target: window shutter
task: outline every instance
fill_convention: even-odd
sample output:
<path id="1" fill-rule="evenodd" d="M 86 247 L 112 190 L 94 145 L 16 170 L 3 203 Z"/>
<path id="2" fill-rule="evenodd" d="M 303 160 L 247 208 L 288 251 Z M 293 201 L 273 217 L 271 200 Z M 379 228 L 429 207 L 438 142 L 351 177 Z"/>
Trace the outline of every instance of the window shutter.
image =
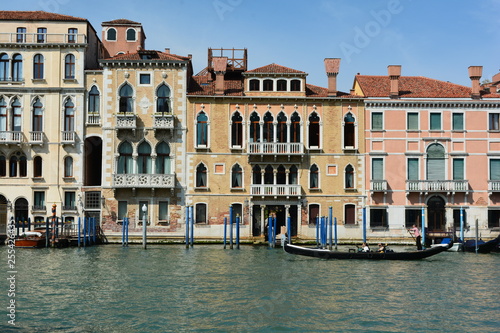
<path id="1" fill-rule="evenodd" d="M 381 130 L 383 129 L 382 118 L 382 113 L 377 112 L 375 113 L 376 112 L 372 113 L 372 130 Z"/>
<path id="2" fill-rule="evenodd" d="M 439 113 L 431 113 L 430 116 L 430 130 L 441 130 L 441 114 Z"/>
<path id="3" fill-rule="evenodd" d="M 407 129 L 410 130 L 418 130 L 418 113 L 408 113 L 407 116 Z"/>
<path id="4" fill-rule="evenodd" d="M 464 121 L 463 114 L 461 113 L 454 113 L 453 116 L 452 123 L 453 121 L 452 128 L 454 130 L 464 130 Z"/>
<path id="5" fill-rule="evenodd" d="M 464 180 L 464 160 L 462 159 L 454 159 L 453 162 L 453 180 Z"/>
<path id="6" fill-rule="evenodd" d="M 490 180 L 500 180 L 500 159 L 491 159 L 490 162 Z"/>
<path id="7" fill-rule="evenodd" d="M 414 158 L 410 158 L 409 160 L 408 158 L 408 180 L 418 180 L 419 178 L 419 160 Z"/>
<path id="8" fill-rule="evenodd" d="M 383 159 L 381 158 L 376 158 L 372 159 L 372 180 L 383 180 Z"/>

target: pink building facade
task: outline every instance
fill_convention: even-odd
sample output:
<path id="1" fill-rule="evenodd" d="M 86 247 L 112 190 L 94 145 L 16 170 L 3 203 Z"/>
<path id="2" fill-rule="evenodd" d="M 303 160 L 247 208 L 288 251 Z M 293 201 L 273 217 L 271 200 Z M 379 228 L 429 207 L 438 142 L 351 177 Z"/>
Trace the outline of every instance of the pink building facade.
<path id="1" fill-rule="evenodd" d="M 500 98 L 494 81 L 488 87 L 479 85 L 482 69 L 479 65 L 468 67 L 472 85 L 468 87 L 422 77 L 411 77 L 401 76 L 401 66 L 388 66 L 388 76 L 373 76 L 357 75 L 354 82 L 355 94 L 365 97 L 365 172 L 367 237 L 408 237 L 407 228 L 415 224 L 426 229 L 427 242 L 454 234 L 459 237 L 462 223 L 465 237 L 474 237 L 476 232 L 485 239 L 496 237 L 500 228 Z"/>

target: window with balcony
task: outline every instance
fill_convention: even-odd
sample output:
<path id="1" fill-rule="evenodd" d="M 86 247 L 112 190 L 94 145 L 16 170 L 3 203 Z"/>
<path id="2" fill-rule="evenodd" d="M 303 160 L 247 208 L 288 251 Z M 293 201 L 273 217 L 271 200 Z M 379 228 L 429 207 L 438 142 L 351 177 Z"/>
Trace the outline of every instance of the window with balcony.
<path id="1" fill-rule="evenodd" d="M 119 145 L 118 149 L 119 157 L 118 155 L 117 172 L 119 174 L 129 174 L 133 173 L 133 164 L 132 151 L 133 153 L 132 145 L 128 142 L 123 142 Z"/>
<path id="2" fill-rule="evenodd" d="M 243 171 L 240 165 L 236 164 L 232 167 L 231 172 L 231 188 L 236 189 L 241 189 L 243 186 Z"/>
<path id="3" fill-rule="evenodd" d="M 137 168 L 137 173 L 142 174 L 150 174 L 152 169 L 151 166 L 152 162 L 151 155 L 151 146 L 146 142 L 142 142 L 138 147 Z"/>
<path id="4" fill-rule="evenodd" d="M 489 113 L 489 130 L 495 131 L 499 131 L 500 129 L 500 113 Z M 1 72 L 1 68 L 0 70 Z"/>
<path id="5" fill-rule="evenodd" d="M 489 166 L 490 172 L 489 179 L 492 181 L 500 181 L 500 159 L 490 159 Z"/>
<path id="6" fill-rule="evenodd" d="M 464 113 L 453 113 L 452 116 L 452 130 L 457 131 L 464 131 L 465 127 L 464 126 Z"/>
<path id="7" fill-rule="evenodd" d="M 419 159 L 417 158 L 408 158 L 407 171 L 407 179 L 410 180 L 419 180 Z"/>
<path id="8" fill-rule="evenodd" d="M 133 91 L 132 87 L 128 84 L 125 84 L 120 88 L 119 93 L 119 112 L 125 113 L 129 113 L 133 112 L 133 106 L 132 108 L 133 98 L 132 100 L 133 95 Z"/>
<path id="9" fill-rule="evenodd" d="M 75 57 L 73 54 L 69 54 L 65 56 L 65 79 L 69 79 L 70 80 L 75 79 Z"/>
<path id="10" fill-rule="evenodd" d="M 301 136 L 300 132 L 301 132 L 300 124 L 301 120 L 300 115 L 296 112 L 294 112 L 291 117 L 290 134 L 290 142 L 292 142 L 296 143 L 301 142 Z"/>
<path id="11" fill-rule="evenodd" d="M 74 123 L 75 119 L 74 117 L 75 115 L 74 104 L 70 98 L 68 98 L 65 103 L 64 106 L 64 126 L 63 128 L 65 132 L 70 132 L 74 131 Z"/>
<path id="12" fill-rule="evenodd" d="M 355 119 L 351 112 L 348 112 L 344 118 L 343 131 L 344 129 L 344 148 L 354 148 L 355 146 Z"/>
<path id="13" fill-rule="evenodd" d="M 372 208 L 374 207 L 370 208 L 370 227 L 373 228 L 388 228 L 388 218 L 387 209 L 385 208 Z"/>
<path id="14" fill-rule="evenodd" d="M 280 112 L 278 115 L 277 120 L 277 125 L 276 129 L 277 133 L 277 138 L 278 142 L 282 143 L 286 143 L 289 142 L 287 132 L 288 132 L 287 119 L 286 114 L 285 116 L 284 112 Z"/>
<path id="15" fill-rule="evenodd" d="M 170 149 L 169 145 L 165 142 L 161 142 L 157 145 L 156 150 L 156 173 L 159 174 L 171 174 L 171 166 L 170 153 Z"/>
<path id="16" fill-rule="evenodd" d="M 196 171 L 196 187 L 199 188 L 206 188 L 207 186 L 207 170 L 206 166 L 202 163 L 201 163 L 197 166 Z"/>
<path id="17" fill-rule="evenodd" d="M 356 224 L 356 206 L 353 204 L 346 204 L 344 207 L 344 215 L 345 221 L 343 222 L 347 225 L 352 225 Z"/>
<path id="18" fill-rule="evenodd" d="M 78 28 L 69 28 L 67 37 L 68 39 L 68 43 L 76 43 L 77 39 Z"/>
<path id="19" fill-rule="evenodd" d="M 47 28 L 41 27 L 39 28 L 37 28 L 37 43 L 45 43 L 46 40 Z"/>
<path id="20" fill-rule="evenodd" d="M 203 203 L 197 203 L 195 206 L 195 223 L 200 224 L 206 224 L 207 222 L 207 204 Z"/>
<path id="21" fill-rule="evenodd" d="M 7 173 L 7 166 L 6 157 L 4 155 L 0 155 L 0 177 L 6 177 Z"/>
<path id="22" fill-rule="evenodd" d="M 19 132 L 21 131 L 22 117 L 22 112 L 21 103 L 18 98 L 14 98 L 11 105 L 12 111 L 11 131 L 15 131 Z"/>
<path id="23" fill-rule="evenodd" d="M 371 123 L 372 127 L 371 129 L 375 131 L 379 131 L 383 130 L 383 113 L 381 112 L 372 112 L 371 115 Z"/>
<path id="24" fill-rule="evenodd" d="M 319 169 L 316 164 L 314 164 L 310 167 L 309 174 L 309 185 L 310 189 L 318 189 L 319 187 Z"/>
<path id="25" fill-rule="evenodd" d="M 164 84 L 162 84 L 157 90 L 156 112 L 163 114 L 170 114 L 170 94 L 171 94 L 170 90 L 168 86 Z"/>
<path id="26" fill-rule="evenodd" d="M 270 111 L 265 113 L 264 117 L 263 138 L 264 142 L 274 142 L 274 126 L 273 121 L 274 123 L 274 118 Z"/>
<path id="27" fill-rule="evenodd" d="M 43 130 L 43 105 L 40 100 L 39 98 L 36 98 L 33 104 L 33 108 L 32 127 L 33 132 L 42 132 Z"/>
<path id="28" fill-rule="evenodd" d="M 76 210 L 76 195 L 74 191 L 65 191 L 64 194 L 64 200 L 63 209 L 68 210 Z"/>
<path id="29" fill-rule="evenodd" d="M 292 165 L 289 170 L 289 184 L 298 184 L 298 168 L 294 165 Z"/>
<path id="30" fill-rule="evenodd" d="M 35 156 L 33 160 L 33 177 L 36 178 L 41 178 L 42 176 L 42 169 L 43 161 L 41 156 Z"/>
<path id="31" fill-rule="evenodd" d="M 64 174 L 63 174 L 65 178 L 72 178 L 73 176 L 73 158 L 70 156 L 66 156 L 64 159 L 63 163 L 64 165 Z"/>
<path id="32" fill-rule="evenodd" d="M 309 207 L 309 215 L 308 213 L 309 219 L 309 224 L 312 225 L 316 225 L 317 218 L 319 217 L 320 206 L 317 204 L 310 204 Z"/>
<path id="33" fill-rule="evenodd" d="M 33 210 L 44 210 L 46 209 L 45 202 L 45 192 L 41 191 L 34 191 Z"/>
<path id="34" fill-rule="evenodd" d="M 197 129 L 196 133 L 197 141 L 196 139 L 197 147 L 207 147 L 208 145 L 208 132 L 209 126 L 208 121 L 208 117 L 205 112 L 202 111 L 198 114 L 197 119 Z"/>
<path id="35" fill-rule="evenodd" d="M 383 159 L 381 158 L 373 158 L 372 161 L 372 180 L 383 180 L 384 178 L 384 174 Z"/>
<path id="36" fill-rule="evenodd" d="M 419 129 L 419 116 L 417 112 L 408 112 L 407 115 L 407 130 L 412 131 L 420 130 Z"/>
<path id="37" fill-rule="evenodd" d="M 309 148 L 312 149 L 318 149 L 320 146 L 320 119 L 319 115 L 315 112 L 312 112 L 309 117 L 309 123 L 308 127 L 309 135 L 308 142 L 309 140 Z"/>
<path id="38" fill-rule="evenodd" d="M 432 131 L 441 130 L 442 128 L 441 113 L 430 112 L 430 118 L 429 129 Z"/>
<path id="39" fill-rule="evenodd" d="M 100 117 L 100 94 L 98 89 L 94 84 L 90 90 L 88 94 L 88 106 L 87 123 L 92 124 L 99 124 L 100 122 L 99 115 Z"/>
<path id="40" fill-rule="evenodd" d="M 0 53 L 0 81 L 8 81 L 9 79 L 9 57 L 6 53 L 2 53 L 1 55 Z"/>
<path id="41" fill-rule="evenodd" d="M 44 79 L 44 58 L 42 54 L 36 54 L 33 59 L 33 79 L 38 80 Z"/>
<path id="42" fill-rule="evenodd" d="M 18 43 L 25 43 L 26 41 L 26 31 L 27 31 L 25 27 L 19 27 L 17 28 L 16 41 Z"/>
<path id="43" fill-rule="evenodd" d="M 262 171 L 260 166 L 259 165 L 255 165 L 252 169 L 252 184 L 258 184 L 256 185 L 262 184 Z"/>
<path id="44" fill-rule="evenodd" d="M 260 142 L 260 117 L 258 113 L 257 112 L 253 112 L 250 117 L 250 127 L 249 131 L 250 137 L 250 142 Z"/>
<path id="45" fill-rule="evenodd" d="M 243 119 L 240 113 L 241 112 L 235 111 L 231 119 L 231 146 L 234 148 L 241 148 L 243 145 L 243 127 L 242 123 Z"/>
<path id="46" fill-rule="evenodd" d="M 20 54 L 15 54 L 12 59 L 12 81 L 18 82 L 23 81 L 23 66 L 22 55 Z"/>
<path id="47" fill-rule="evenodd" d="M 345 189 L 354 189 L 355 186 L 354 181 L 354 168 L 350 164 L 346 166 L 345 171 Z"/>
<path id="48" fill-rule="evenodd" d="M 126 32 L 126 40 L 129 41 L 135 41 L 136 39 L 136 30 L 132 28 L 129 28 Z"/>
<path id="49" fill-rule="evenodd" d="M 0 99 L 0 132 L 7 131 L 7 104 L 4 98 L 2 96 Z"/>
<path id="50" fill-rule="evenodd" d="M 427 149 L 427 160 L 426 158 L 427 166 L 427 180 L 445 180 L 445 152 L 444 148 L 441 144 L 435 143 L 430 145 Z"/>
<path id="51" fill-rule="evenodd" d="M 117 39 L 117 32 L 115 28 L 109 28 L 106 32 L 106 40 L 111 41 L 116 41 Z"/>

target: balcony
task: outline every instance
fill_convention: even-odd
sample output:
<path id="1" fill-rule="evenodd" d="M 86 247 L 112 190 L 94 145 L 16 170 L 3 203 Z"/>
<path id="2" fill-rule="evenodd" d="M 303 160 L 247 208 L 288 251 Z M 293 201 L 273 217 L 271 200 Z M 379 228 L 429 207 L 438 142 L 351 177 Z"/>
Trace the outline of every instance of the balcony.
<path id="1" fill-rule="evenodd" d="M 304 151 L 303 143 L 293 143 L 271 142 L 252 142 L 248 144 L 249 146 L 249 154 L 254 155 L 302 155 Z"/>
<path id="2" fill-rule="evenodd" d="M 154 188 L 159 189 L 163 188 L 167 189 L 171 189 L 175 188 L 175 174 L 113 174 L 113 188 Z"/>
<path id="3" fill-rule="evenodd" d="M 409 192 L 431 193 L 444 192 L 450 193 L 461 192 L 469 192 L 469 187 L 468 180 L 406 180 L 406 191 Z"/>
<path id="4" fill-rule="evenodd" d="M 388 183 L 387 180 L 371 180 L 370 183 L 370 191 L 373 192 L 387 192 L 388 187 Z"/>
<path id="5" fill-rule="evenodd" d="M 26 44 L 35 44 L 39 45 L 50 44 L 87 44 L 87 39 L 85 34 L 65 34 L 43 33 L 10 33 L 2 32 L 0 35 L 0 44 L 4 43 L 25 45 Z"/>
<path id="6" fill-rule="evenodd" d="M 74 145 L 76 142 L 76 132 L 74 131 L 62 131 L 61 142 L 63 144 L 70 145 Z"/>
<path id="7" fill-rule="evenodd" d="M 296 196 L 301 197 L 301 185 L 295 184 L 258 184 L 256 185 L 251 185 L 251 195 L 255 196 L 270 197 L 285 197 Z"/>
<path id="8" fill-rule="evenodd" d="M 496 193 L 500 192 L 500 180 L 488 180 L 488 192 L 491 193 Z"/>
<path id="9" fill-rule="evenodd" d="M 34 205 L 32 206 L 32 210 L 33 212 L 42 213 L 40 212 L 46 213 L 46 206 L 44 205 Z"/>
<path id="10" fill-rule="evenodd" d="M 22 132 L 20 131 L 0 131 L 0 144 L 5 144 L 9 145 L 10 144 L 15 145 L 19 145 L 24 142 L 24 136 Z"/>
<path id="11" fill-rule="evenodd" d="M 160 114 L 154 114 L 153 117 L 154 122 L 153 125 L 155 130 L 162 130 L 160 129 L 173 130 L 174 128 L 174 118 L 172 114 L 164 114 L 158 113 Z"/>
<path id="12" fill-rule="evenodd" d="M 86 124 L 89 125 L 101 125 L 101 118 L 99 113 L 88 113 L 87 116 L 87 120 Z"/>
<path id="13" fill-rule="evenodd" d="M 119 129 L 130 129 L 135 130 L 136 128 L 136 115 L 133 113 L 120 113 L 116 115 L 116 128 Z"/>
<path id="14" fill-rule="evenodd" d="M 29 144 L 34 145 L 42 145 L 43 143 L 43 134 L 45 134 L 41 131 L 34 131 L 30 132 L 29 140 Z"/>

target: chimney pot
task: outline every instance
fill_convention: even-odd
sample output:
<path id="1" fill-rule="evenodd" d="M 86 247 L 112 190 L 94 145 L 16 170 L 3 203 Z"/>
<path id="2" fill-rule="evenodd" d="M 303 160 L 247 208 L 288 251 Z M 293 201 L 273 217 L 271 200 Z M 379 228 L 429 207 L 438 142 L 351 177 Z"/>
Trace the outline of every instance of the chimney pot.
<path id="1" fill-rule="evenodd" d="M 337 96 L 338 93 L 337 88 L 337 83 L 336 78 L 339 72 L 340 63 L 341 59 L 339 58 L 325 58 L 324 61 L 325 69 L 328 79 L 328 96 Z"/>
<path id="2" fill-rule="evenodd" d="M 165 52 L 163 53 L 170 54 L 170 48 L 165 48 Z"/>
<path id="3" fill-rule="evenodd" d="M 469 66 L 468 70 L 470 79 L 471 79 L 472 83 L 472 89 L 471 98 L 474 99 L 479 99 L 480 97 L 480 82 L 479 82 L 482 75 L 482 66 Z"/>
<path id="4" fill-rule="evenodd" d="M 399 79 L 401 75 L 401 65 L 389 65 L 388 68 L 388 73 L 390 81 L 390 98 L 399 98 Z"/>
<path id="5" fill-rule="evenodd" d="M 215 94 L 218 95 L 223 95 L 224 93 L 224 75 L 226 71 L 227 67 L 227 62 L 228 58 L 226 57 L 214 57 L 212 61 L 213 61 L 213 66 L 216 77 L 215 81 Z"/>

